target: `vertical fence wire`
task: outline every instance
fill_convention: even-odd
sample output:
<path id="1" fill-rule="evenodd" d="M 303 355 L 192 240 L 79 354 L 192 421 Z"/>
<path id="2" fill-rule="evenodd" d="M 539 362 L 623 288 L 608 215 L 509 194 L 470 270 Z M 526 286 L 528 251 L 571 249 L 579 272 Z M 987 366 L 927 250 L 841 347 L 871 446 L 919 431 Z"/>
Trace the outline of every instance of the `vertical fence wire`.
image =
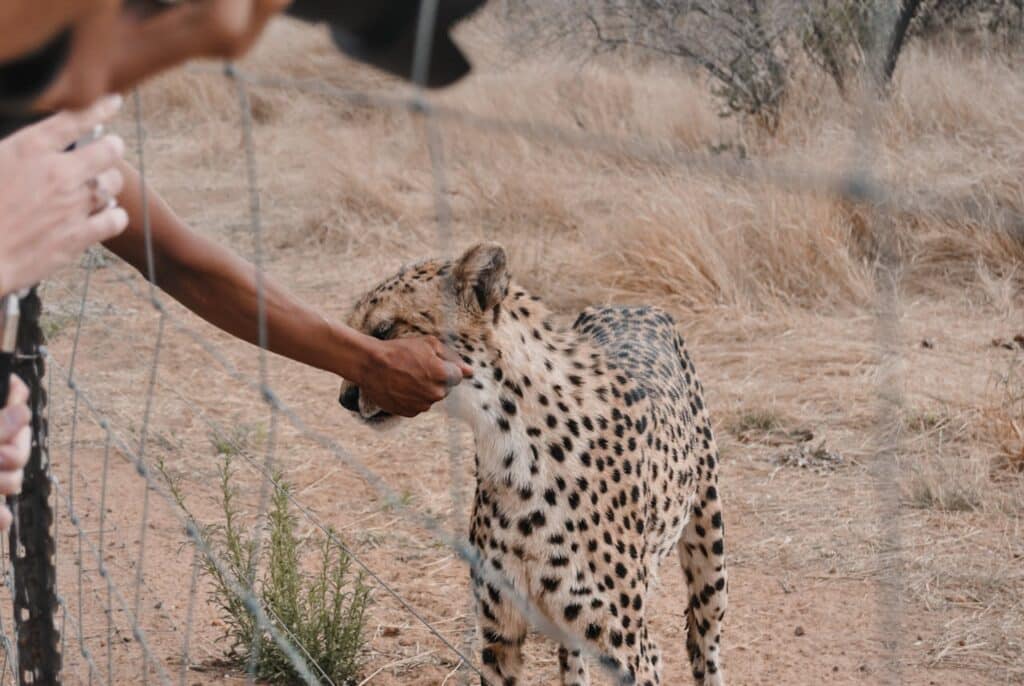
<path id="1" fill-rule="evenodd" d="M 259 350 L 259 381 L 262 397 L 269 409 L 269 429 L 253 535 L 255 552 L 247 583 L 250 589 L 254 590 L 261 550 L 263 526 L 270 496 L 272 476 L 276 468 L 274 459 L 277 437 L 278 417 L 275 397 L 270 385 L 267 349 L 268 343 L 268 332 L 262 220 L 256 161 L 253 137 L 252 109 L 247 88 L 243 80 L 236 78 L 234 68 L 229 64 L 224 71 L 235 84 L 239 106 L 241 127 L 243 135 L 244 159 L 248 192 L 250 229 L 254 258 L 257 304 L 257 342 Z M 262 647 L 259 636 L 250 654 L 247 669 L 250 684 L 255 680 Z M 319 669 L 314 660 L 313 665 Z"/>
<path id="2" fill-rule="evenodd" d="M 868 211 L 877 252 L 873 270 L 875 294 L 874 332 L 878 367 L 876 383 L 876 417 L 874 429 L 874 455 L 870 470 L 873 481 L 877 530 L 881 539 L 876 551 L 880 576 L 876 585 L 875 615 L 877 639 L 882 648 L 882 664 L 878 665 L 878 676 L 881 683 L 894 685 L 902 682 L 900 666 L 900 638 L 902 611 L 900 560 L 902 549 L 899 466 L 900 456 L 900 426 L 903 411 L 900 341 L 901 312 L 900 293 L 901 266 L 896 243 L 895 228 L 892 211 L 873 202 Z M 886 88 L 885 65 L 899 3 L 881 2 L 871 7 L 872 17 L 867 55 L 864 60 L 865 88 L 862 98 L 860 125 L 857 129 L 857 154 L 850 178 L 866 180 L 866 186 L 876 186 L 882 119 L 882 100 Z"/>
<path id="3" fill-rule="evenodd" d="M 444 145 L 440 125 L 425 105 L 425 89 L 429 72 L 439 6 L 438 0 L 424 0 L 420 3 L 414 47 L 411 79 L 415 89 L 413 97 L 421 106 L 412 114 L 421 119 L 427 145 L 433 184 L 432 191 L 439 254 L 448 260 L 455 260 L 452 210 L 447 198 L 448 184 L 445 170 Z M 452 515 L 449 527 L 452 531 L 460 531 L 465 525 L 463 519 L 466 515 L 464 464 L 458 428 L 450 412 L 445 424 L 449 471 L 449 493 Z M 463 668 L 464 656 L 472 653 L 475 628 L 470 620 L 474 615 L 476 603 L 473 584 L 469 586 L 465 607 L 466 626 L 463 630 L 460 659 L 456 666 L 460 686 L 468 684 L 472 670 Z M 445 340 L 455 336 L 454 310 L 456 306 L 454 293 L 445 298 L 442 328 Z"/>

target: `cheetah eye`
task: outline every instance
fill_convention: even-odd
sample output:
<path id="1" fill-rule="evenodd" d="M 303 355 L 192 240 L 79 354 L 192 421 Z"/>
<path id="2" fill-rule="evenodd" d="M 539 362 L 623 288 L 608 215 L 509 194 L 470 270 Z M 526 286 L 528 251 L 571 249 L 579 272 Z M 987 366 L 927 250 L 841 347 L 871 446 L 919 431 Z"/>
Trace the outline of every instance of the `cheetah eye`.
<path id="1" fill-rule="evenodd" d="M 386 340 L 390 338 L 394 332 L 395 326 L 394 322 L 386 321 L 377 325 L 371 333 L 372 336 L 380 340 Z"/>

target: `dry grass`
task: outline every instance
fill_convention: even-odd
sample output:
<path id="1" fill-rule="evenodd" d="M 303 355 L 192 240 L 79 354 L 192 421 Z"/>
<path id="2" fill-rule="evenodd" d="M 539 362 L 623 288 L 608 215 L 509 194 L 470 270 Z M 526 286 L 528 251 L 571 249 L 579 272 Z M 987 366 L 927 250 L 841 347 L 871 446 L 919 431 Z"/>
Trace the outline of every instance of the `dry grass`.
<path id="1" fill-rule="evenodd" d="M 462 235 L 496 235 L 517 247 L 523 231 L 527 243 L 546 242 L 544 260 L 527 260 L 528 270 L 554 264 L 533 285 L 572 293 L 585 277 L 587 298 L 651 299 L 691 310 L 717 305 L 759 310 L 773 306 L 868 307 L 873 297 L 871 222 L 857 209 L 836 198 L 781 192 L 778 188 L 637 163 L 629 158 L 527 143 L 522 137 L 448 126 L 447 144 L 456 217 Z M 1024 77 L 1007 60 L 917 49 L 906 54 L 893 98 L 881 107 L 877 171 L 915 211 L 899 213 L 894 224 L 907 268 L 903 285 L 910 294 L 948 295 L 979 284 L 979 272 L 1010 279 L 1018 294 L 1024 277 L 1016 268 L 1024 259 L 1024 242 L 1014 233 L 1024 211 L 1024 184 L 1018 171 L 1024 150 Z M 735 145 L 757 160 L 773 160 L 812 172 L 837 173 L 847 169 L 859 147 L 857 110 L 820 94 L 823 84 L 811 83 L 787 105 L 785 130 L 769 141 L 733 122 L 719 119 L 701 78 L 661 66 L 625 71 L 595 64 L 577 65 L 553 59 L 480 74 L 440 97 L 443 102 L 482 115 L 658 141 L 669 149 L 712 158 Z M 350 243 L 353 227 L 404 231 L 430 217 L 430 177 L 422 173 L 423 148 L 404 113 L 370 110 L 271 89 L 255 89 L 252 99 L 274 170 L 269 188 L 295 183 L 298 173 L 318 179 L 318 192 L 295 227 L 315 242 Z M 190 72 L 165 78 L 147 97 L 146 112 L 181 126 L 183 112 L 196 113 L 224 129 L 196 143 L 197 162 L 209 163 L 237 142 L 235 103 L 217 75 Z M 325 76 L 345 87 L 393 88 L 396 84 L 332 58 L 324 39 L 287 25 L 249 63 L 257 73 L 290 77 Z M 563 264 L 559 256 L 585 232 L 592 249 Z M 500 52 L 480 28 L 466 32 L 495 61 Z M 307 141 L 283 136 L 284 129 L 313 125 Z"/>
<path id="2" fill-rule="evenodd" d="M 563 312 L 594 302 L 649 302 L 667 307 L 679 318 L 695 352 L 714 410 L 725 457 L 726 487 L 736 509 L 734 563 L 741 576 L 764 574 L 769 586 L 874 579 L 891 542 L 880 539 L 869 468 L 877 449 L 879 351 L 875 327 L 875 247 L 879 225 L 895 232 L 902 262 L 899 317 L 902 395 L 897 473 L 907 529 L 903 554 L 908 612 L 928 628 L 908 658 L 921 669 L 960 667 L 1002 684 L 1024 679 L 1020 529 L 1024 506 L 1024 351 L 992 346 L 1024 332 L 1024 74 L 1010 56 L 914 46 L 904 55 L 891 99 L 879 106 L 875 170 L 906 205 L 885 225 L 851 202 L 677 167 L 639 163 L 625 153 L 560 147 L 508 132 L 485 132 L 448 122 L 443 129 L 456 243 L 492 237 L 508 246 L 517 278 Z M 405 112 L 372 110 L 298 91 L 254 88 L 256 136 L 271 272 L 335 317 L 360 290 L 401 262 L 438 252 L 430 166 L 418 121 Z M 787 103 L 779 135 L 768 140 L 739 121 L 719 119 L 702 77 L 663 66 L 597 61 L 582 65 L 546 55 L 506 63 L 487 17 L 461 30 L 480 67 L 475 77 L 438 96 L 443 103 L 483 115 L 657 141 L 670 151 L 739 164 L 776 162 L 820 174 L 845 171 L 859 152 L 860 113 L 811 76 Z M 218 74 L 192 71 L 166 76 L 144 91 L 153 178 L 192 223 L 248 251 L 238 200 L 245 195 L 235 97 Z M 402 86 L 337 58 L 322 33 L 282 23 L 244 67 L 263 75 L 325 79 L 339 87 L 387 90 Z M 788 444 L 809 440 L 844 457 L 832 475 L 781 469 L 771 459 Z M 398 464 L 398 478 L 412 473 L 409 498 L 443 512 L 447 491 L 420 482 L 420 468 Z M 390 535 L 405 548 L 418 537 L 388 521 L 380 534 L 356 531 L 352 538 L 385 555 Z M 371 439 L 381 456 L 415 453 L 423 443 L 419 424 L 410 436 Z M 765 610 L 746 619 L 771 623 L 781 599 L 764 594 Z M 843 586 L 838 596 L 864 593 Z"/>

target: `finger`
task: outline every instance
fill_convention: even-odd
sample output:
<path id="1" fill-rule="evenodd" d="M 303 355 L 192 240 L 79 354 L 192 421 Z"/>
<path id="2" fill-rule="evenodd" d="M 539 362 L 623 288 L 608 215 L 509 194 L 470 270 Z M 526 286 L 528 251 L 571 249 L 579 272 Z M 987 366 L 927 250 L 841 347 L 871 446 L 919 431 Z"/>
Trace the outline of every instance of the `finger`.
<path id="1" fill-rule="evenodd" d="M 20 431 L 27 426 L 31 420 L 31 413 L 27 406 L 23 404 L 16 404 L 5 407 L 0 413 L 0 444 L 5 444 L 10 442 L 17 437 Z"/>
<path id="2" fill-rule="evenodd" d="M 17 374 L 11 374 L 10 377 L 7 405 L 23 404 L 27 403 L 29 396 L 29 389 L 22 379 Z"/>
<path id="3" fill-rule="evenodd" d="M 12 515 L 7 506 L 0 505 L 0 532 L 6 533 L 10 530 L 13 519 Z"/>
<path id="4" fill-rule="evenodd" d="M 96 177 L 97 185 L 106 191 L 112 196 L 116 196 L 120 194 L 124 186 L 124 177 L 120 169 L 115 167 L 108 170 Z"/>
<path id="5" fill-rule="evenodd" d="M 67 154 L 64 161 L 68 166 L 66 171 L 68 183 L 74 187 L 84 184 L 89 180 L 111 169 L 122 158 L 125 148 L 124 140 L 115 135 L 108 135 L 88 145 Z"/>
<path id="6" fill-rule="evenodd" d="M 460 354 L 449 348 L 439 344 L 441 349 L 437 353 L 442 359 L 452 363 L 458 367 L 461 377 L 468 378 L 472 377 L 474 373 L 472 366 L 465 361 Z"/>
<path id="7" fill-rule="evenodd" d="M 53 238 L 60 241 L 61 247 L 70 248 L 77 245 L 75 238 L 82 230 L 84 223 L 94 211 L 95 197 L 96 193 L 84 183 L 74 188 L 58 192 L 57 197 L 51 208 L 54 214 L 60 216 L 60 234 L 55 233 Z"/>
<path id="8" fill-rule="evenodd" d="M 457 364 L 446 362 L 444 364 L 444 380 L 446 388 L 451 388 L 457 386 L 463 379 L 463 371 Z"/>
<path id="9" fill-rule="evenodd" d="M 127 214 L 123 208 L 116 206 L 98 212 L 87 218 L 84 223 L 73 229 L 74 235 L 73 237 L 82 250 L 91 245 L 105 241 L 118 235 L 127 227 L 129 219 Z"/>
<path id="10" fill-rule="evenodd" d="M 414 400 L 410 399 L 397 405 L 390 403 L 386 403 L 378 405 L 383 411 L 406 418 L 412 418 L 423 412 L 431 406 L 432 402 L 420 400 Z"/>
<path id="11" fill-rule="evenodd" d="M 0 471 L 7 471 L 21 469 L 26 465 L 30 456 L 31 436 L 31 431 L 27 426 L 18 436 L 14 442 L 0 446 Z"/>
<path id="12" fill-rule="evenodd" d="M 82 138 L 96 127 L 113 117 L 122 108 L 123 98 L 115 94 L 100 99 L 90 107 L 79 111 L 67 111 L 61 112 L 25 129 L 19 133 L 19 153 L 23 155 L 63 151 L 72 143 Z"/>
<path id="13" fill-rule="evenodd" d="M 26 425 L 15 437 L 12 442 L 2 447 L 2 450 L 6 452 L 6 456 L 13 468 L 20 468 L 24 467 L 30 456 L 32 440 L 32 426 Z"/>
<path id="14" fill-rule="evenodd" d="M 116 198 L 120 193 L 123 186 L 124 178 L 119 169 L 113 168 L 99 175 L 92 184 L 87 184 L 91 189 L 91 209 L 90 214 L 104 209 L 113 208 L 116 204 Z"/>
<path id="15" fill-rule="evenodd" d="M 0 495 L 15 495 L 21 492 L 23 481 L 24 473 L 22 469 L 7 471 L 0 471 Z"/>

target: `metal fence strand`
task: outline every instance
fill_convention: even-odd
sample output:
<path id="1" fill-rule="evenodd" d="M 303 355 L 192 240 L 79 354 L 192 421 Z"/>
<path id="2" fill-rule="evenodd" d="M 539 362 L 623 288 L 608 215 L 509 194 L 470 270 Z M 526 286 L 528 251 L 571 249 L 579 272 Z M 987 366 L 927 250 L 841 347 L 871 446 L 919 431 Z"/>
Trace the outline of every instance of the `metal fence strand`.
<path id="1" fill-rule="evenodd" d="M 101 482 L 99 508 L 99 526 L 97 552 L 98 559 L 97 570 L 101 578 L 105 581 L 107 589 L 105 611 L 107 636 L 106 645 L 107 669 L 107 680 L 108 686 L 113 683 L 113 638 L 114 632 L 112 598 L 112 583 L 108 577 L 109 573 L 104 561 L 104 547 L 106 532 L 107 495 L 111 445 L 111 434 L 108 422 L 104 421 L 99 425 L 104 433 L 104 445 L 101 474 Z"/>
<path id="2" fill-rule="evenodd" d="M 188 671 L 190 666 L 191 654 L 190 652 L 196 600 L 198 592 L 198 584 L 200 568 L 200 554 L 197 548 L 193 548 L 193 557 L 192 561 L 187 605 L 184 635 L 182 645 L 180 678 L 179 679 L 179 686 L 187 686 Z"/>
<path id="3" fill-rule="evenodd" d="M 91 652 L 85 646 L 85 640 L 80 619 L 75 619 L 72 613 L 68 620 L 72 625 L 72 629 L 78 638 L 79 650 L 81 657 L 86 660 L 88 668 L 88 683 L 91 684 L 99 670 L 93 659 Z"/>
<path id="4" fill-rule="evenodd" d="M 447 180 L 445 172 L 444 145 L 439 125 L 428 107 L 422 106 L 413 111 L 413 117 L 419 115 L 425 130 L 433 183 L 433 196 L 439 252 L 445 259 L 454 259 L 452 210 L 447 198 Z M 426 104 L 425 85 L 428 77 L 439 4 L 437 0 L 423 0 L 420 5 L 414 48 L 414 59 L 411 77 L 416 89 L 414 98 L 421 106 Z M 457 428 L 452 417 L 448 416 L 445 423 L 449 466 L 449 493 L 452 511 L 451 531 L 458 531 L 461 527 L 465 509 L 465 485 L 463 475 L 464 469 Z M 461 669 L 462 664 L 473 664 L 464 656 L 472 652 L 475 629 L 463 630 L 463 646 L 459 653 L 460 661 L 456 668 L 460 675 L 459 682 L 463 686 L 468 682 L 470 671 Z M 454 335 L 454 294 L 446 298 L 442 331 L 444 339 Z M 467 618 L 473 617 L 475 610 L 475 591 L 471 583 L 467 598 Z M 475 666 L 474 670 L 483 678 Z"/>
<path id="5" fill-rule="evenodd" d="M 145 157 L 145 131 L 141 98 L 139 90 L 135 89 L 133 93 L 136 140 L 143 211 L 143 232 L 150 296 L 156 303 L 156 270 L 151 221 L 148 205 Z M 145 465 L 144 459 L 149 425 L 151 419 L 155 385 L 164 335 L 165 319 L 161 311 L 154 343 L 141 429 L 139 433 L 139 445 L 138 452 L 140 464 Z M 133 611 L 134 622 L 133 633 L 137 632 L 141 614 L 141 589 L 143 584 L 146 544 L 149 526 L 150 498 L 148 484 L 144 484 L 136 572 Z M 149 670 L 144 656 L 142 675 L 143 686 L 148 683 Z"/>
<path id="6" fill-rule="evenodd" d="M 260 386 L 264 399 L 268 398 L 269 376 L 267 353 L 268 338 L 266 308 L 261 211 L 257 172 L 253 140 L 251 103 L 244 82 L 233 78 L 239 105 L 249 206 L 249 221 L 254 257 L 257 303 L 257 337 Z M 265 455 L 266 472 L 260 484 L 257 513 L 253 527 L 253 537 L 255 541 L 255 552 L 247 585 L 254 590 L 256 570 L 261 553 L 263 521 L 267 510 L 270 490 L 270 475 L 274 468 L 274 449 L 276 444 L 277 418 L 276 408 L 269 402 L 270 428 Z M 248 683 L 254 684 L 262 646 L 259 636 L 250 652 L 246 671 Z M 234 66 L 229 62 L 225 67 L 225 74 L 231 79 L 234 74 Z M 288 627 L 281 625 L 286 631 Z"/>
<path id="7" fill-rule="evenodd" d="M 898 461 L 900 446 L 899 429 L 902 413 L 899 367 L 900 310 L 899 285 L 901 267 L 895 248 L 894 226 L 892 220 L 893 207 L 884 202 L 870 209 L 872 231 L 877 236 L 878 254 L 874 265 L 875 295 L 875 334 L 879 357 L 877 385 L 876 452 L 871 466 L 879 530 L 883 541 L 879 555 L 880 579 L 876 587 L 876 617 L 878 638 L 887 655 L 879 670 L 883 684 L 902 684 L 898 655 L 898 636 L 902 617 L 899 566 L 902 535 Z M 878 163 L 878 134 L 880 126 L 883 85 L 882 70 L 897 7 L 894 2 L 871 5 L 871 32 L 863 69 L 868 87 L 863 91 L 859 124 L 856 131 L 859 154 L 855 158 L 856 167 L 870 183 L 882 183 L 875 173 Z"/>

